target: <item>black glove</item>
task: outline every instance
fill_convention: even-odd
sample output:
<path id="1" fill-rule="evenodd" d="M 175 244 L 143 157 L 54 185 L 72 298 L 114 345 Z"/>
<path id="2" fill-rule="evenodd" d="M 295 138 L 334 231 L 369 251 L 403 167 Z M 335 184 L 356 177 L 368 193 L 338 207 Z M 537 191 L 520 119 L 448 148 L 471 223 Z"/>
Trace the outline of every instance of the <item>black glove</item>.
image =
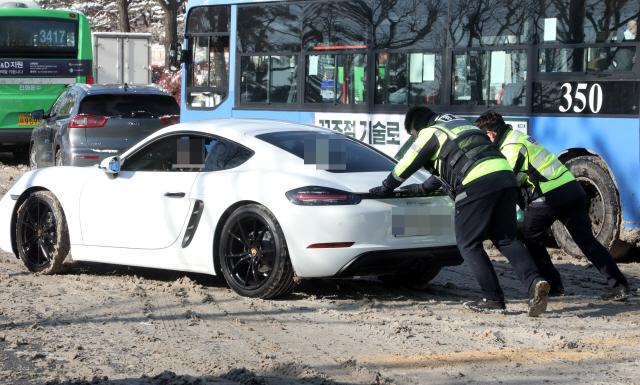
<path id="1" fill-rule="evenodd" d="M 400 190 L 403 190 L 410 194 L 414 195 L 418 195 L 427 193 L 428 192 L 424 189 L 422 184 L 412 184 L 401 187 Z"/>
<path id="2" fill-rule="evenodd" d="M 383 181 L 382 185 L 369 189 L 369 193 L 375 196 L 382 196 L 387 195 L 393 192 L 393 190 L 389 189 L 386 185 L 385 181 Z"/>

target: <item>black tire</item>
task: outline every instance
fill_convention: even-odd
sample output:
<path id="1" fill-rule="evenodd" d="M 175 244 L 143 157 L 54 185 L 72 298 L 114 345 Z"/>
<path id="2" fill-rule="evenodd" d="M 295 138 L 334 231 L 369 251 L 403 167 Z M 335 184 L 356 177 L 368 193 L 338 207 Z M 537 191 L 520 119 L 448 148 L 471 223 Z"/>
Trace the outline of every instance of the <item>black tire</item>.
<path id="1" fill-rule="evenodd" d="M 294 272 L 288 254 L 285 238 L 281 228 L 273 214 L 263 206 L 255 204 L 239 207 L 231 215 L 223 227 L 218 255 L 222 272 L 228 285 L 240 295 L 264 299 L 280 297 L 290 292 L 294 284 Z"/>
<path id="2" fill-rule="evenodd" d="M 409 287 L 413 287 L 425 285 L 434 279 L 438 275 L 441 270 L 441 267 L 432 265 L 428 263 L 420 263 L 413 268 L 409 270 L 391 275 L 383 275 L 378 277 L 383 283 L 394 286 Z"/>
<path id="3" fill-rule="evenodd" d="M 622 211 L 618 191 L 607 169 L 606 163 L 596 156 L 581 156 L 568 160 L 565 165 L 585 191 L 588 206 L 588 210 L 592 223 L 592 230 L 597 240 L 607 248 L 615 260 L 619 259 L 626 255 L 632 245 L 619 239 L 622 219 Z M 575 243 L 562 223 L 557 221 L 552 226 L 553 234 L 558 244 L 563 251 L 574 258 L 581 259 L 585 256 Z"/>
<path id="4" fill-rule="evenodd" d="M 56 150 L 55 159 L 55 166 L 62 166 L 62 157 L 61 150 L 59 149 Z"/>
<path id="5" fill-rule="evenodd" d="M 69 268 L 72 262 L 69 254 L 70 244 L 67 223 L 60 203 L 51 191 L 40 191 L 31 194 L 23 203 L 18 210 L 16 225 L 16 239 L 19 256 L 27 268 L 34 273 L 47 275 L 61 272 Z"/>
<path id="6" fill-rule="evenodd" d="M 36 151 L 36 147 L 34 143 L 31 143 L 30 148 L 29 154 L 29 158 L 30 170 L 34 170 L 38 169 L 36 155 L 37 157 Z"/>

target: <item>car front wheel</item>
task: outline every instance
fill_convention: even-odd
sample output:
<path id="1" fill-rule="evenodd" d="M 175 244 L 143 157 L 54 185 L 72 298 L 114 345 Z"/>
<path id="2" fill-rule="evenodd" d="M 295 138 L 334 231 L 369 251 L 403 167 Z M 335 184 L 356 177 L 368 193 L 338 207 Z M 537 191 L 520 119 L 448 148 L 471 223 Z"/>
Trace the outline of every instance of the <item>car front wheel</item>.
<path id="1" fill-rule="evenodd" d="M 28 270 L 40 274 L 54 274 L 62 271 L 69 267 L 70 263 L 65 264 L 65 260 L 69 256 L 70 244 L 67 223 L 60 203 L 51 191 L 38 191 L 30 195 L 18 209 L 16 225 L 16 238 L 19 255 Z"/>
<path id="2" fill-rule="evenodd" d="M 289 257 L 284 235 L 274 215 L 267 209 L 260 205 L 252 204 L 239 208 L 230 215 L 223 228 L 218 254 L 222 272 L 229 286 L 240 295 L 265 299 L 279 297 L 290 292 L 294 284 L 294 273 Z"/>

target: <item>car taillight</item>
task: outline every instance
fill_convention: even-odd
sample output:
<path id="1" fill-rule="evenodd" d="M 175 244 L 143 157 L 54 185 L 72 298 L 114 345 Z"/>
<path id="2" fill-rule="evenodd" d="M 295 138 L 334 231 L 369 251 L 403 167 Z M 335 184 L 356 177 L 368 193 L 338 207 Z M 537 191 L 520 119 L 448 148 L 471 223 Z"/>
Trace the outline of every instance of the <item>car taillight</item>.
<path id="1" fill-rule="evenodd" d="M 161 121 L 164 126 L 167 127 L 176 124 L 180 123 L 180 116 L 172 116 L 168 117 L 160 118 Z"/>
<path id="2" fill-rule="evenodd" d="M 359 195 L 335 189 L 316 186 L 308 186 L 289 191 L 284 195 L 293 203 L 297 205 L 309 205 L 313 206 L 320 205 L 352 205 L 360 203 L 361 199 Z"/>
<path id="3" fill-rule="evenodd" d="M 87 77 L 86 80 L 86 84 L 95 84 L 94 82 L 94 78 L 92 77 Z"/>
<path id="4" fill-rule="evenodd" d="M 78 128 L 99 127 L 103 127 L 107 120 L 108 119 L 101 117 L 86 115 L 79 115 L 71 121 L 69 127 L 72 128 Z"/>

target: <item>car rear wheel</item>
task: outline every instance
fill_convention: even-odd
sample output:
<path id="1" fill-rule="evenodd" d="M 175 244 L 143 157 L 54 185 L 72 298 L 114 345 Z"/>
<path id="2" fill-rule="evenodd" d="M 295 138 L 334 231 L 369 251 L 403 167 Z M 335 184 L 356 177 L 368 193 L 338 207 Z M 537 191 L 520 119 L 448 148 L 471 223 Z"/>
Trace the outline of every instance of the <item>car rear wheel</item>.
<path id="1" fill-rule="evenodd" d="M 394 286 L 411 287 L 425 285 L 435 278 L 441 270 L 441 267 L 432 265 L 427 262 L 420 262 L 415 266 L 409 270 L 391 275 L 384 275 L 378 277 L 383 283 Z"/>
<path id="2" fill-rule="evenodd" d="M 294 282 L 293 278 L 294 274 L 289 257 L 284 235 L 281 228 L 276 219 L 270 211 L 261 205 L 252 204 L 239 208 L 230 215 L 223 228 L 219 250 L 219 259 L 222 272 L 229 286 L 240 295 L 265 299 L 279 297 L 288 293 L 293 287 Z"/>
<path id="3" fill-rule="evenodd" d="M 40 274 L 54 274 L 62 271 L 69 267 L 70 263 L 65 263 L 70 251 L 70 244 L 67 223 L 60 203 L 51 191 L 39 191 L 30 195 L 18 209 L 16 225 L 16 237 L 19 255 L 28 270 Z"/>

